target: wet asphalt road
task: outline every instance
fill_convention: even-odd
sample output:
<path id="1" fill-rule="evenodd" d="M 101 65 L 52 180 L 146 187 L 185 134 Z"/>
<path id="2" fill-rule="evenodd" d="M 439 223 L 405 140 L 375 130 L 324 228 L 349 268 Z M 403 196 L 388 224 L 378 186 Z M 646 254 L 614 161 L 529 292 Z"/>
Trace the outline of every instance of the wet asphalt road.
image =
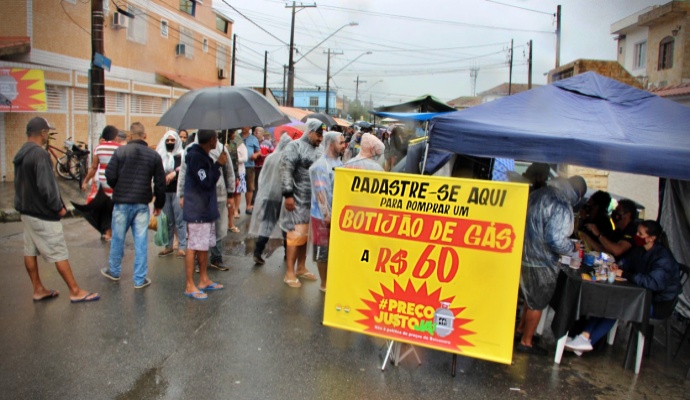
<path id="1" fill-rule="evenodd" d="M 548 358 L 515 354 L 512 366 L 459 357 L 457 377 L 450 377 L 451 355 L 418 347 L 421 365 L 408 356 L 397 368 L 389 364 L 384 373 L 380 369 L 384 340 L 322 326 L 323 296 L 318 290 L 318 283 L 305 283 L 301 289 L 289 289 L 283 282 L 282 248 L 276 249 L 263 267 L 254 267 L 248 254 L 254 245 L 232 232 L 226 239 L 225 261 L 231 268 L 229 272 L 211 271 L 211 278 L 225 284 L 225 290 L 210 293 L 208 301 L 195 301 L 184 297 L 183 259 L 157 257 L 158 247 L 149 245 L 149 276 L 154 283 L 144 290 L 133 290 L 132 276 L 133 247 L 129 234 L 120 283 L 109 282 L 97 272 L 106 265 L 109 249 L 83 219 L 75 218 L 63 221 L 75 277 L 84 289 L 101 292 L 102 300 L 88 304 L 70 304 L 66 287 L 53 266 L 40 259 L 39 266 L 44 285 L 61 291 L 59 298 L 38 304 L 31 301 L 31 286 L 23 265 L 22 223 L 0 223 L 0 253 L 3 277 L 0 283 L 0 399 L 408 399 L 563 399 L 652 399 L 690 398 L 690 384 L 684 380 L 690 358 L 690 344 L 670 366 L 664 364 L 664 346 L 656 342 L 651 357 L 644 359 L 640 376 L 622 368 L 628 331 L 619 329 L 615 345 L 579 358 L 567 352 L 560 366 L 553 363 L 554 340 L 547 328 L 544 339 L 550 351 Z M 246 232 L 247 216 L 238 225 Z"/>

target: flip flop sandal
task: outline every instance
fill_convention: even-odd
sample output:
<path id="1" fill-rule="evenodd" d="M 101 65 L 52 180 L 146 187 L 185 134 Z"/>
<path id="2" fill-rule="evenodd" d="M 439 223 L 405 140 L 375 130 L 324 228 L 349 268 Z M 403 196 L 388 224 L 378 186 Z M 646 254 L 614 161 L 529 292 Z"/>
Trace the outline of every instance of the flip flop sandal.
<path id="1" fill-rule="evenodd" d="M 100 299 L 100 297 L 101 296 L 97 295 L 91 298 L 88 297 L 94 295 L 94 293 L 90 293 L 80 299 L 74 299 L 70 300 L 72 304 L 73 303 L 79 303 L 96 301 Z"/>
<path id="2" fill-rule="evenodd" d="M 234 226 L 229 228 L 228 228 L 231 232 L 238 233 L 240 233 L 240 229 L 238 227 Z"/>
<path id="3" fill-rule="evenodd" d="M 319 279 L 311 272 L 304 272 L 306 273 L 298 274 L 297 277 L 300 278 L 310 281 L 316 281 Z"/>
<path id="4" fill-rule="evenodd" d="M 291 279 L 284 278 L 284 283 L 290 287 L 293 288 L 300 288 L 301 286 L 301 281 L 300 283 L 299 279 L 289 280 Z"/>
<path id="5" fill-rule="evenodd" d="M 206 287 L 200 287 L 198 288 L 202 291 L 209 291 L 220 290 L 224 289 L 224 286 L 218 283 L 215 282 Z"/>
<path id="6" fill-rule="evenodd" d="M 34 302 L 38 302 L 42 301 L 56 298 L 59 294 L 57 291 L 58 290 L 51 290 L 50 293 L 42 297 L 37 299 L 33 299 Z"/>
<path id="7" fill-rule="evenodd" d="M 198 292 L 194 292 L 190 293 L 184 292 L 184 295 L 191 298 L 195 300 L 206 300 L 208 297 L 208 295 L 200 291 Z"/>

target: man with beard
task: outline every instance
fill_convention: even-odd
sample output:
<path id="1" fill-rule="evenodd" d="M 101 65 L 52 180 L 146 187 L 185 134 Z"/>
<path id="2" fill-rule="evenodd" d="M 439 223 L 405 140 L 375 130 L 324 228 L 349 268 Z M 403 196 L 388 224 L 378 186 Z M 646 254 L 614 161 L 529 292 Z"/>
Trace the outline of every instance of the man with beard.
<path id="1" fill-rule="evenodd" d="M 326 292 L 327 270 L 329 240 L 332 212 L 332 207 L 334 184 L 334 168 L 344 165 L 340 159 L 345 149 L 345 139 L 341 133 L 331 131 L 323 135 L 324 149 L 323 156 L 312 165 L 309 170 L 312 191 L 311 200 L 311 222 L 313 250 L 313 259 L 317 264 L 321 281 L 320 291 Z"/>

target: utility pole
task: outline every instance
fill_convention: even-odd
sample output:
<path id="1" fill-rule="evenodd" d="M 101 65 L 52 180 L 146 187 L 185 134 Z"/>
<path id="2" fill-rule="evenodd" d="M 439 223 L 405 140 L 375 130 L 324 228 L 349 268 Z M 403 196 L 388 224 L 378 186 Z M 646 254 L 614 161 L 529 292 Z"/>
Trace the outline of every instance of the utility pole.
<path id="1" fill-rule="evenodd" d="M 282 96 L 282 105 L 285 106 L 286 106 L 286 85 L 287 67 L 288 69 L 287 65 L 284 65 L 283 85 Z"/>
<path id="2" fill-rule="evenodd" d="M 330 77 L 331 79 L 330 72 L 330 63 L 331 55 L 340 55 L 344 53 L 342 52 L 337 52 L 333 51 L 333 53 L 330 48 L 329 48 L 327 52 L 323 52 L 328 54 L 327 67 L 327 75 L 326 90 L 326 94 L 325 113 L 329 115 L 330 95 Z"/>
<path id="3" fill-rule="evenodd" d="M 288 8 L 292 8 L 291 28 L 290 45 L 289 53 L 288 74 L 287 101 L 289 107 L 294 107 L 294 39 L 295 21 L 296 7 L 300 8 L 300 10 L 306 8 L 315 8 L 317 4 L 309 5 L 305 5 L 301 3 L 297 7 L 295 1 L 293 1 L 291 6 L 287 5 L 284 7 Z"/>
<path id="4" fill-rule="evenodd" d="M 231 86 L 235 86 L 235 80 L 236 60 L 236 39 L 237 35 L 233 33 L 233 45 L 232 56 L 231 77 Z"/>
<path id="5" fill-rule="evenodd" d="M 512 93 L 512 80 L 513 60 L 513 39 L 511 39 L 510 55 L 509 74 L 509 86 L 508 95 L 509 97 Z"/>
<path id="6" fill-rule="evenodd" d="M 89 90 L 90 100 L 89 104 L 90 118 L 90 128 L 89 137 L 92 150 L 98 142 L 100 134 L 105 126 L 105 93 L 104 70 L 100 67 L 94 65 L 94 59 L 97 53 L 104 55 L 104 40 L 103 29 L 104 23 L 103 0 L 91 0 L 91 30 L 92 56 L 89 74 Z"/>
<path id="7" fill-rule="evenodd" d="M 358 101 L 358 92 L 359 84 L 361 83 L 365 83 L 368 81 L 364 81 L 359 79 L 359 75 L 357 75 L 357 79 L 353 82 L 356 82 L 356 92 L 355 101 Z"/>
<path id="8" fill-rule="evenodd" d="M 528 89 L 529 91 L 532 87 L 532 65 L 533 67 L 532 59 L 532 55 L 533 41 L 529 39 L 528 45 L 529 49 L 528 56 Z"/>
<path id="9" fill-rule="evenodd" d="M 557 69 L 560 65 L 560 60 L 561 38 L 561 29 L 562 31 L 561 23 L 561 5 L 557 5 L 556 24 L 556 59 L 555 66 Z"/>
<path id="10" fill-rule="evenodd" d="M 267 90 L 267 69 L 268 55 L 268 51 L 265 51 L 264 70 L 263 90 L 263 95 L 266 96 Z"/>

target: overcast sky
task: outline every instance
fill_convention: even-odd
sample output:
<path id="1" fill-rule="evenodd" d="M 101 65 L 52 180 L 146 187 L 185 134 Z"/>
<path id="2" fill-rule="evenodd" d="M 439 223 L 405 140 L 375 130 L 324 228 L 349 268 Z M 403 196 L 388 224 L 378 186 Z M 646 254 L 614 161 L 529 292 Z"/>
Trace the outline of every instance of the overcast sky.
<path id="1" fill-rule="evenodd" d="M 315 49 L 295 65 L 295 87 L 326 87 L 327 48 L 340 54 L 331 57 L 331 86 L 350 99 L 355 98 L 356 80 L 359 75 L 359 97 L 369 100 L 370 95 L 376 106 L 393 104 L 426 94 L 431 94 L 445 101 L 472 94 L 471 68 L 478 68 L 475 92 L 482 92 L 509 80 L 508 58 L 511 38 L 514 42 L 513 83 L 527 83 L 527 42 L 533 39 L 533 84 L 546 84 L 546 72 L 555 67 L 555 15 L 558 3 L 562 4 L 561 66 L 578 58 L 616 60 L 616 46 L 609 29 L 613 23 L 646 7 L 669 2 L 649 0 L 399 0 L 319 0 L 301 4 L 317 6 L 303 9 L 296 14 L 295 43 L 300 55 Z M 268 87 L 283 88 L 283 66 L 288 63 L 291 10 L 285 6 L 293 2 L 274 0 L 213 0 L 213 6 L 221 9 L 234 20 L 233 32 L 238 36 L 236 85 L 261 86 L 263 82 L 264 51 L 268 51 Z M 357 22 L 359 26 L 347 26 L 316 48 L 317 44 L 349 22 Z"/>

